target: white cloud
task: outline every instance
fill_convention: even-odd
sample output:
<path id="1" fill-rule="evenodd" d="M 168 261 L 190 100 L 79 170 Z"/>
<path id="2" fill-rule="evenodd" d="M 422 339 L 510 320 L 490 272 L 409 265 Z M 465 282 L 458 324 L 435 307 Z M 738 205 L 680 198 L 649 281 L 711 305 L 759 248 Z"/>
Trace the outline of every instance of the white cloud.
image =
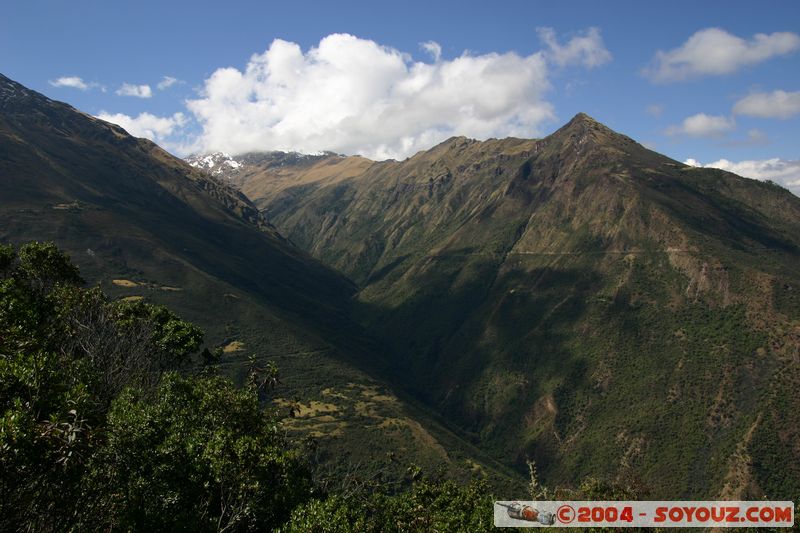
<path id="1" fill-rule="evenodd" d="M 701 163 L 695 159 L 689 158 L 684 163 L 692 166 L 722 169 L 742 176 L 760 180 L 770 180 L 778 183 L 786 187 L 794 193 L 800 196 L 800 160 L 788 160 L 777 158 L 762 160 L 747 160 L 736 162 L 725 159 L 706 164 Z"/>
<path id="2" fill-rule="evenodd" d="M 75 76 L 65 76 L 57 79 L 49 81 L 49 84 L 54 87 L 64 87 L 75 88 L 83 91 L 87 90 L 91 87 L 96 85 L 92 83 L 86 83 L 82 78 Z"/>
<path id="3" fill-rule="evenodd" d="M 451 60 L 441 60 L 439 48 L 430 44 L 422 46 L 440 60 L 433 63 L 415 62 L 398 50 L 346 34 L 333 34 L 322 39 L 318 45 L 304 53 L 297 44 L 276 39 L 264 53 L 253 55 L 243 71 L 233 68 L 220 68 L 205 81 L 200 98 L 188 101 L 187 105 L 203 128 L 195 147 L 196 151 L 222 151 L 233 154 L 274 149 L 313 152 L 329 150 L 351 154 L 358 153 L 375 159 L 402 158 L 456 134 L 482 138 L 498 136 L 533 136 L 541 133 L 540 125 L 555 118 L 552 105 L 542 97 L 549 88 L 547 60 L 542 52 L 524 56 L 513 53 L 473 55 L 466 53 Z"/>
<path id="4" fill-rule="evenodd" d="M 428 41 L 420 44 L 421 48 L 427 52 L 432 58 L 437 63 L 441 58 L 441 54 L 442 50 L 440 44 L 434 41 Z"/>
<path id="5" fill-rule="evenodd" d="M 799 113 L 800 113 L 800 91 L 794 92 L 786 92 L 781 90 L 777 90 L 770 93 L 756 93 L 748 95 L 735 103 L 733 111 L 736 114 L 762 118 L 770 118 L 787 119 Z"/>
<path id="6" fill-rule="evenodd" d="M 131 96 L 141 98 L 148 98 L 152 97 L 152 90 L 150 86 L 146 84 L 142 85 L 136 85 L 127 83 L 123 83 L 123 84 L 116 92 L 117 95 L 126 96 Z"/>
<path id="7" fill-rule="evenodd" d="M 187 119 L 183 113 L 176 113 L 171 116 L 165 117 L 156 116 L 146 112 L 142 113 L 135 117 L 120 113 L 113 114 L 102 112 L 96 116 L 103 120 L 119 125 L 134 136 L 147 138 L 155 142 L 163 142 L 178 129 L 186 124 Z"/>
<path id="8" fill-rule="evenodd" d="M 599 28 L 594 27 L 590 28 L 583 34 L 572 38 L 564 45 L 559 44 L 553 28 L 541 27 L 536 30 L 540 38 L 548 49 L 546 53 L 549 60 L 560 66 L 573 65 L 580 65 L 590 68 L 600 66 L 611 61 L 612 57 L 609 51 L 605 48 Z"/>
<path id="9" fill-rule="evenodd" d="M 684 119 L 681 125 L 668 127 L 665 133 L 668 135 L 687 135 L 693 137 L 720 137 L 735 127 L 735 123 L 733 119 L 720 115 L 708 115 L 704 113 L 699 113 Z"/>
<path id="10" fill-rule="evenodd" d="M 758 33 L 749 40 L 743 39 L 718 28 L 708 28 L 696 32 L 680 47 L 666 52 L 658 50 L 651 67 L 645 69 L 643 73 L 653 81 L 660 82 L 672 82 L 707 75 L 722 75 L 732 73 L 745 66 L 756 64 L 776 56 L 787 54 L 800 48 L 800 35 L 788 32 L 777 32 L 769 34 Z"/>
<path id="11" fill-rule="evenodd" d="M 164 90 L 180 82 L 177 78 L 170 76 L 163 76 L 162 80 L 157 84 L 158 90 Z"/>

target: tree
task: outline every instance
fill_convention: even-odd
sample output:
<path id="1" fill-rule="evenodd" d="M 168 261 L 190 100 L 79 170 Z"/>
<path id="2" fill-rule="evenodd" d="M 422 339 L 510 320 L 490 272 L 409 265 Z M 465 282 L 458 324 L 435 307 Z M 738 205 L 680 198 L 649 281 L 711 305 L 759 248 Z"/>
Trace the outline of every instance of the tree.
<path id="1" fill-rule="evenodd" d="M 88 517 L 104 516 L 108 528 L 141 531 L 230 531 L 271 530 L 285 521 L 293 508 L 308 499 L 311 489 L 311 474 L 299 451 L 291 449 L 279 428 L 276 413 L 260 408 L 256 388 L 235 389 L 229 381 L 217 376 L 183 377 L 171 372 L 162 381 L 153 400 L 130 388 L 114 401 L 108 418 L 106 443 L 91 460 L 86 499 L 96 498 Z"/>
<path id="2" fill-rule="evenodd" d="M 360 496 L 344 497 L 333 494 L 324 499 L 315 499 L 295 509 L 288 524 L 281 531 L 288 533 L 425 532 L 469 532 L 494 531 L 493 520 L 493 499 L 485 482 L 478 481 L 462 486 L 452 481 L 432 481 L 423 479 L 415 482 L 409 491 L 391 495 L 378 492 Z"/>
<path id="3" fill-rule="evenodd" d="M 201 347 L 203 332 L 163 307 L 148 304 L 112 301 L 97 288 L 84 289 L 78 271 L 53 244 L 29 243 L 18 248 L 0 245 L 0 502 L 0 530 L 92 530 L 119 527 L 138 529 L 244 530 L 269 528 L 287 517 L 292 507 L 308 495 L 310 479 L 303 462 L 279 435 L 276 416 L 259 408 L 257 388 L 239 390 L 222 378 L 204 375 L 181 377 L 169 371 L 179 368 Z"/>
<path id="4" fill-rule="evenodd" d="M 67 514 L 72 503 L 66 492 L 81 476 L 80 464 L 91 448 L 88 416 L 95 411 L 86 383 L 84 365 L 78 359 L 61 357 L 57 349 L 58 337 L 53 333 L 54 311 L 49 296 L 58 287 L 73 287 L 82 281 L 67 257 L 50 244 L 30 243 L 17 250 L 8 246 L 0 246 L 0 414 L 0 529 L 17 529 L 25 525 L 42 529 L 58 529 L 63 523 L 59 517 Z"/>

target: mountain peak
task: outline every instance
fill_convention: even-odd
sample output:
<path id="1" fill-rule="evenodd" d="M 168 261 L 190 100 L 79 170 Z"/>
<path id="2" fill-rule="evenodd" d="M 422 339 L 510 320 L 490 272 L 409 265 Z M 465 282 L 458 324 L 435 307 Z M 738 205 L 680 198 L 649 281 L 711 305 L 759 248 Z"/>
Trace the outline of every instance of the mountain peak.
<path id="1" fill-rule="evenodd" d="M 592 117 L 587 114 L 583 112 L 579 112 L 567 123 L 570 124 L 588 123 L 591 124 L 599 124 L 599 122 Z"/>
<path id="2" fill-rule="evenodd" d="M 582 112 L 579 112 L 568 122 L 561 128 L 557 131 L 567 130 L 570 131 L 580 131 L 584 132 L 589 131 L 602 131 L 617 134 L 615 132 L 603 124 L 587 114 Z"/>
<path id="3" fill-rule="evenodd" d="M 629 137 L 617 132 L 585 113 L 581 112 L 574 116 L 571 120 L 548 137 L 565 148 L 569 146 L 582 152 L 588 149 L 621 149 L 627 151 L 638 144 Z"/>

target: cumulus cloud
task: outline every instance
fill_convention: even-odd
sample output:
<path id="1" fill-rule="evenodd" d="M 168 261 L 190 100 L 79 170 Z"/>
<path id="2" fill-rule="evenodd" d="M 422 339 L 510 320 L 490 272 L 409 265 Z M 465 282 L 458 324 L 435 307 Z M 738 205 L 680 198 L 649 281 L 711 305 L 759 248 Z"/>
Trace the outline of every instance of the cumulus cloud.
<path id="1" fill-rule="evenodd" d="M 581 65 L 589 68 L 593 68 L 608 63 L 613 58 L 605 46 L 599 28 L 593 27 L 588 29 L 585 33 L 577 35 L 563 45 L 558 42 L 555 32 L 552 28 L 540 27 L 536 31 L 542 41 L 547 47 L 546 55 L 550 61 L 559 66 L 576 65 Z"/>
<path id="2" fill-rule="evenodd" d="M 781 90 L 777 90 L 769 93 L 753 93 L 737 101 L 734 106 L 733 111 L 736 114 L 762 118 L 770 118 L 787 119 L 799 113 L 800 113 L 800 91 L 794 92 L 786 92 Z"/>
<path id="3" fill-rule="evenodd" d="M 75 88 L 84 91 L 97 85 L 96 84 L 85 82 L 82 78 L 75 76 L 63 76 L 65 77 L 60 77 L 55 80 L 50 80 L 49 84 L 54 87 L 64 87 Z"/>
<path id="4" fill-rule="evenodd" d="M 157 84 L 158 90 L 164 90 L 180 82 L 177 78 L 170 76 L 163 76 L 162 80 Z"/>
<path id="5" fill-rule="evenodd" d="M 152 90 L 150 86 L 146 84 L 140 85 L 126 83 L 123 84 L 116 92 L 117 95 L 124 96 L 129 96 L 141 98 L 148 98 L 152 97 Z"/>
<path id="6" fill-rule="evenodd" d="M 733 119 L 720 115 L 708 115 L 704 113 L 699 113 L 686 118 L 680 125 L 668 127 L 665 133 L 668 135 L 687 135 L 693 137 L 720 137 L 735 127 L 735 123 Z"/>
<path id="7" fill-rule="evenodd" d="M 434 41 L 428 41 L 420 44 L 421 48 L 427 52 L 432 58 L 436 62 L 440 61 L 442 49 L 440 44 Z"/>
<path id="8" fill-rule="evenodd" d="M 788 160 L 777 158 L 762 160 L 746 160 L 735 162 L 725 159 L 702 165 L 697 159 L 689 158 L 684 163 L 692 166 L 722 169 L 742 176 L 760 180 L 771 180 L 784 186 L 795 194 L 800 196 L 800 160 Z"/>
<path id="9" fill-rule="evenodd" d="M 322 39 L 319 44 L 304 53 L 298 44 L 276 39 L 264 53 L 253 55 L 244 69 L 220 68 L 205 81 L 200 97 L 186 103 L 203 129 L 194 150 L 236 153 L 269 150 L 294 150 L 308 152 L 330 150 L 380 159 L 405 157 L 454 135 L 464 135 L 477 138 L 538 135 L 542 124 L 555 118 L 552 105 L 543 98 L 549 88 L 547 59 L 542 51 L 523 57 L 515 53 L 472 55 L 465 53 L 451 60 L 442 60 L 439 46 L 429 42 L 422 46 L 438 61 L 430 63 L 412 61 L 408 55 L 372 41 L 345 34 L 333 34 Z"/>
<path id="10" fill-rule="evenodd" d="M 96 116 L 103 120 L 119 125 L 132 135 L 138 137 L 143 137 L 151 140 L 155 142 L 163 142 L 180 128 L 186 124 L 187 120 L 183 113 L 176 113 L 171 116 L 161 117 L 145 112 L 135 117 L 120 113 L 112 114 L 106 112 L 102 112 Z"/>
<path id="11" fill-rule="evenodd" d="M 769 34 L 758 33 L 748 40 L 738 37 L 718 28 L 708 28 L 696 32 L 681 47 L 668 51 L 658 51 L 650 67 L 642 72 L 654 82 L 670 82 L 708 75 L 721 75 L 733 73 L 743 67 L 759 63 L 774 57 L 787 54 L 800 48 L 800 35 L 789 32 L 777 32 Z"/>

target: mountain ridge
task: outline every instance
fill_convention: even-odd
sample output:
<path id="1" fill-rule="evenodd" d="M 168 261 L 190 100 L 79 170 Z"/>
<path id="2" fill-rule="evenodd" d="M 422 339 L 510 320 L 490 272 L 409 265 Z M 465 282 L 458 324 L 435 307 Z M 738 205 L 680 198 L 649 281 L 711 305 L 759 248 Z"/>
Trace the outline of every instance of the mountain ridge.
<path id="1" fill-rule="evenodd" d="M 473 436 L 476 442 L 523 470 L 526 457 L 535 458 L 546 481 L 565 484 L 584 475 L 641 480 L 656 494 L 709 497 L 798 491 L 773 458 L 778 449 L 799 464 L 791 443 L 800 422 L 786 411 L 788 405 L 800 406 L 792 384 L 800 383 L 800 301 L 796 296 L 800 281 L 800 200 L 785 189 L 722 171 L 690 167 L 655 152 L 580 113 L 560 129 L 543 139 L 494 139 L 481 142 L 455 136 L 404 161 L 376 162 L 357 175 L 330 182 L 323 176 L 306 183 L 270 188 L 266 171 L 261 186 L 247 184 L 251 199 L 289 239 L 358 283 L 357 308 L 362 324 L 391 342 L 394 379 Z M 737 460 L 734 449 L 744 449 L 755 458 L 756 467 Z M 669 441 L 674 434 L 685 434 L 684 442 Z"/>

